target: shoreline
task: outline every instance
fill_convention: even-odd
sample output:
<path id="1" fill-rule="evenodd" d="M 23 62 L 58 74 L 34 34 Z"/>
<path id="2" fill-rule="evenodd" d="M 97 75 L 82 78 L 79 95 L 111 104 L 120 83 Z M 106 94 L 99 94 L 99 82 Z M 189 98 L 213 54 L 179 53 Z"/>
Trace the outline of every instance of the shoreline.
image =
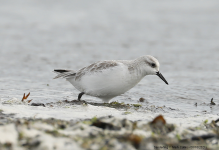
<path id="1" fill-rule="evenodd" d="M 216 120 L 200 122 L 200 125 L 195 127 L 184 127 L 169 123 L 162 115 L 156 117 L 148 121 L 133 121 L 129 119 L 123 119 L 112 116 L 96 117 L 89 119 L 83 119 L 79 121 L 71 120 L 63 120 L 52 118 L 43 119 L 35 118 L 15 118 L 13 113 L 10 115 L 0 111 L 0 123 L 1 121 L 0 132 L 5 135 L 0 137 L 0 149 L 6 150 L 7 149 L 42 149 L 40 150 L 49 149 L 70 149 L 78 150 L 85 149 L 98 149 L 102 150 L 121 149 L 136 149 L 140 150 L 151 149 L 155 149 L 159 150 L 164 149 L 207 149 L 215 150 L 219 148 L 219 119 Z"/>

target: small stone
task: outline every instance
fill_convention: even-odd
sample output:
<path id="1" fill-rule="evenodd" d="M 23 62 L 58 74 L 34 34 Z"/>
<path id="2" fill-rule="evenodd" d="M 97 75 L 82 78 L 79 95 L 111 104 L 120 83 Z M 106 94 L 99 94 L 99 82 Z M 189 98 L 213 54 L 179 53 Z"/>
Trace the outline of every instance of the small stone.
<path id="1" fill-rule="evenodd" d="M 45 104 L 41 103 L 32 103 L 31 106 L 41 106 L 45 107 Z"/>
<path id="2" fill-rule="evenodd" d="M 139 100 L 140 102 L 144 102 L 145 100 L 145 99 L 141 97 Z"/>

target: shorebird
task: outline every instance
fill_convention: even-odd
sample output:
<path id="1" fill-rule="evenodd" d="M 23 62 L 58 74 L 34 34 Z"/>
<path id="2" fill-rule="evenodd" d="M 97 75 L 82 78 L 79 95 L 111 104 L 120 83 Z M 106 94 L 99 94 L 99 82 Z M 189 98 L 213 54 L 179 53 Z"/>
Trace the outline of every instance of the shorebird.
<path id="1" fill-rule="evenodd" d="M 132 88 L 137 84 L 147 75 L 156 75 L 162 79 L 167 85 L 168 83 L 161 73 L 159 71 L 159 63 L 157 59 L 149 55 L 145 55 L 133 60 L 111 60 L 99 61 L 81 69 L 77 71 L 61 69 L 55 69 L 54 72 L 58 74 L 54 79 L 59 78 L 64 78 L 72 84 L 76 89 L 80 91 L 78 97 L 79 101 L 84 94 L 100 98 L 105 102 L 109 102 L 113 98 L 124 93 Z"/>

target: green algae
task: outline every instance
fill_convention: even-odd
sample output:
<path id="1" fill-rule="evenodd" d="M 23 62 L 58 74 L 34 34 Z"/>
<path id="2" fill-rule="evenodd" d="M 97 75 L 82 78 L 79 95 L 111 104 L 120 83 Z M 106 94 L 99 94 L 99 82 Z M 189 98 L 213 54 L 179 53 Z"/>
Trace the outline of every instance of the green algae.
<path id="1" fill-rule="evenodd" d="M 140 104 L 132 104 L 132 106 L 137 107 L 142 107 L 142 105 Z"/>
<path id="2" fill-rule="evenodd" d="M 208 119 L 207 118 L 204 122 L 204 124 L 207 124 L 208 123 Z"/>
<path id="3" fill-rule="evenodd" d="M 127 111 L 121 114 L 126 115 L 127 115 L 132 113 Z"/>
<path id="4" fill-rule="evenodd" d="M 114 101 L 110 103 L 101 103 L 87 102 L 83 100 L 80 101 L 76 100 L 68 101 L 66 100 L 61 102 L 66 103 L 74 105 L 78 105 L 87 106 L 89 103 L 89 105 L 98 106 L 108 107 L 118 109 L 120 110 L 121 109 L 127 110 L 132 108 L 137 109 L 141 108 L 143 106 L 140 104 L 126 104 L 123 102 L 119 103 L 121 102 Z M 60 103 L 59 101 L 58 103 Z"/>

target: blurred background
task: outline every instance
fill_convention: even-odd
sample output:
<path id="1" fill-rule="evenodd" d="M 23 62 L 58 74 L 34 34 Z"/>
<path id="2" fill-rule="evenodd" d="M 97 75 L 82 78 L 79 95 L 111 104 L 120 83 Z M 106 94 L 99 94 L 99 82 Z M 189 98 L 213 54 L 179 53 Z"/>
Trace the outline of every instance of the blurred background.
<path id="1" fill-rule="evenodd" d="M 219 1 L 202 1 L 198 0 L 190 1 L 176 1 L 172 0 L 162 1 L 147 1 L 117 0 L 105 1 L 97 0 L 93 1 L 53 0 L 32 0 L 6 1 L 0 0 L 0 72 L 1 76 L 0 81 L 0 95 L 2 100 L 17 98 L 22 98 L 23 93 L 31 92 L 31 98 L 36 102 L 44 102 L 44 103 L 66 99 L 71 100 L 77 98 L 78 91 L 67 82 L 61 79 L 54 80 L 52 79 L 55 75 L 52 71 L 59 68 L 77 70 L 92 63 L 100 60 L 119 59 L 134 59 L 140 56 L 150 54 L 157 58 L 161 65 L 160 70 L 169 83 L 168 87 L 162 80 L 154 76 L 149 76 L 145 78 L 134 88 L 123 95 L 112 99 L 121 102 L 137 102 L 140 97 L 144 97 L 149 102 L 156 105 L 164 105 L 173 107 L 187 111 L 192 109 L 194 103 L 210 102 L 210 100 L 213 96 L 215 102 L 219 102 L 219 81 Z M 85 100 L 102 102 L 94 97 L 84 96 Z M 214 112 L 219 113 L 216 108 Z"/>

